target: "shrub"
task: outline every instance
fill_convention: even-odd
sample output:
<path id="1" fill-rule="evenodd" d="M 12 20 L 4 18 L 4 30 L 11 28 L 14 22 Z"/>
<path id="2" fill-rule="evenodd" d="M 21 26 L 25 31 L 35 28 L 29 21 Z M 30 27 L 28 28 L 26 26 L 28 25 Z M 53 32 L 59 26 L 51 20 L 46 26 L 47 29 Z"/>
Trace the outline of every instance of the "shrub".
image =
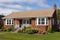
<path id="1" fill-rule="evenodd" d="M 25 31 L 29 34 L 33 34 L 38 33 L 38 30 L 36 29 L 32 29 L 32 28 Z"/>
<path id="2" fill-rule="evenodd" d="M 21 31 L 23 31 L 25 34 L 26 30 L 26 27 L 24 25 L 24 29 L 23 27 Z"/>
<path id="3" fill-rule="evenodd" d="M 6 30 L 7 32 L 14 31 L 14 26 L 12 26 L 7 29 Z"/>
<path id="4" fill-rule="evenodd" d="M 31 28 L 32 27 L 28 27 L 24 26 L 24 28 L 22 28 L 23 33 L 26 33 L 26 30 Z"/>
<path id="5" fill-rule="evenodd" d="M 30 29 L 29 29 L 25 32 L 29 34 L 34 34 L 32 30 Z"/>
<path id="6" fill-rule="evenodd" d="M 34 28 L 29 27 L 25 27 L 19 30 L 17 31 L 21 33 L 26 33 L 31 34 L 38 33 L 38 30 Z"/>
<path id="7" fill-rule="evenodd" d="M 3 25 L 2 28 L 1 27 L 0 32 L 5 32 L 6 30 Z"/>
<path id="8" fill-rule="evenodd" d="M 47 31 L 47 32 L 52 33 L 55 31 L 51 30 L 53 29 L 49 27 Z"/>
<path id="9" fill-rule="evenodd" d="M 24 26 L 24 27 L 18 30 L 19 33 L 26 33 L 26 30 L 31 28 L 29 27 Z"/>
<path id="10" fill-rule="evenodd" d="M 18 32 L 19 33 L 23 33 L 23 30 L 19 29 Z"/>

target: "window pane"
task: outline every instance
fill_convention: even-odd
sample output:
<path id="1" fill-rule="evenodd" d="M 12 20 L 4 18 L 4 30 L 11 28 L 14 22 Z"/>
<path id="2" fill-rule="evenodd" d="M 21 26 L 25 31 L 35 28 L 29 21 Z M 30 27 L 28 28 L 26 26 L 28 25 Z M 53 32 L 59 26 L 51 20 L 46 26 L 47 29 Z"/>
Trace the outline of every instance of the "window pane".
<path id="1" fill-rule="evenodd" d="M 38 21 L 40 22 L 40 20 L 41 22 L 40 17 Z"/>
<path id="2" fill-rule="evenodd" d="M 41 21 L 45 21 L 45 19 L 43 17 Z"/>
<path id="3" fill-rule="evenodd" d="M 11 20 L 7 20 L 7 24 L 11 24 Z"/>
<path id="4" fill-rule="evenodd" d="M 45 22 L 40 23 L 43 24 L 45 24 Z"/>
<path id="5" fill-rule="evenodd" d="M 23 20 L 23 24 L 26 24 L 26 20 Z"/>
<path id="6" fill-rule="evenodd" d="M 9 20 L 9 24 L 11 24 L 11 20 Z"/>
<path id="7" fill-rule="evenodd" d="M 48 19 L 46 17 L 46 24 L 48 24 Z"/>
<path id="8" fill-rule="evenodd" d="M 38 24 L 41 24 L 41 22 L 38 22 Z"/>
<path id="9" fill-rule="evenodd" d="M 30 24 L 30 20 L 27 20 L 27 24 Z"/>
<path id="10" fill-rule="evenodd" d="M 40 23 L 41 19 L 39 18 L 38 20 L 38 24 L 41 24 L 41 21 Z"/>
<path id="11" fill-rule="evenodd" d="M 7 23 L 8 25 L 8 21 L 7 19 Z"/>

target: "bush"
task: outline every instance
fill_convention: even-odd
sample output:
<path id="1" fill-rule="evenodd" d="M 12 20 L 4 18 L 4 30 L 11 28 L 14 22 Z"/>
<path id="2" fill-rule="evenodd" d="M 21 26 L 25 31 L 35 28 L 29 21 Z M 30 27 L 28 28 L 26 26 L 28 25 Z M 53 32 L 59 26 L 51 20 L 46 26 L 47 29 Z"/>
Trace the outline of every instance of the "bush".
<path id="1" fill-rule="evenodd" d="M 30 29 L 29 29 L 25 31 L 27 32 L 25 33 L 32 34 L 33 34 L 33 31 Z"/>
<path id="2" fill-rule="evenodd" d="M 14 26 L 12 26 L 7 29 L 6 30 L 7 32 L 14 31 Z"/>
<path id="3" fill-rule="evenodd" d="M 7 32 L 14 31 L 14 27 L 12 26 L 10 26 L 10 27 L 6 29 L 5 27 L 4 29 L 4 25 L 0 30 L 0 32 Z"/>
<path id="4" fill-rule="evenodd" d="M 24 26 L 24 29 L 23 27 L 21 31 L 25 33 L 27 28 Z"/>
<path id="5" fill-rule="evenodd" d="M 25 31 L 29 34 L 33 34 L 38 33 L 38 30 L 36 29 L 32 29 L 32 28 Z"/>
<path id="6" fill-rule="evenodd" d="M 0 30 L 0 32 L 5 32 L 6 30 L 4 27 L 4 25 Z"/>
<path id="7" fill-rule="evenodd" d="M 23 33 L 23 30 L 19 29 L 18 32 L 19 33 Z"/>
<path id="8" fill-rule="evenodd" d="M 27 29 L 31 29 L 31 27 L 25 27 L 24 25 L 24 28 L 22 28 L 23 33 L 27 33 L 26 32 Z"/>
<path id="9" fill-rule="evenodd" d="M 37 33 L 38 33 L 38 30 L 34 28 L 29 27 L 25 27 L 21 29 L 17 32 L 24 33 L 32 34 Z"/>
<path id="10" fill-rule="evenodd" d="M 51 33 L 55 32 L 51 29 L 53 28 L 48 28 L 47 32 Z"/>
<path id="11" fill-rule="evenodd" d="M 26 33 L 26 30 L 31 28 L 29 27 L 25 27 L 25 26 L 17 31 L 20 33 Z"/>

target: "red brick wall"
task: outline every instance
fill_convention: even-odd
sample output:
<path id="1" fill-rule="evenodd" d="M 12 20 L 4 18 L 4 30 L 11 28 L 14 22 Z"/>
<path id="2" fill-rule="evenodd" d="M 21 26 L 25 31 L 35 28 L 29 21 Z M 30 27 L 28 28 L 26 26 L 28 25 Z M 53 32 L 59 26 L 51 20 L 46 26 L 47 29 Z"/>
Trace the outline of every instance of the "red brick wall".
<path id="1" fill-rule="evenodd" d="M 15 19 L 14 21 L 14 25 L 19 24 L 20 26 L 20 20 L 19 19 Z"/>

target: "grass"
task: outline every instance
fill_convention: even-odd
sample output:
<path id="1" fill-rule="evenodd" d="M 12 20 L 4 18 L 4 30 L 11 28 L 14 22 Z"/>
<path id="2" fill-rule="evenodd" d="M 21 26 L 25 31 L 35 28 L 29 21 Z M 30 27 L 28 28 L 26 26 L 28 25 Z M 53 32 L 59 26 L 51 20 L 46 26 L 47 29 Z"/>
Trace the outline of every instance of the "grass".
<path id="1" fill-rule="evenodd" d="M 2 32 L 4 33 L 0 33 L 0 40 L 60 40 L 60 32 L 57 32 L 44 35 L 38 35 L 28 34 L 16 33 L 6 33 Z"/>

